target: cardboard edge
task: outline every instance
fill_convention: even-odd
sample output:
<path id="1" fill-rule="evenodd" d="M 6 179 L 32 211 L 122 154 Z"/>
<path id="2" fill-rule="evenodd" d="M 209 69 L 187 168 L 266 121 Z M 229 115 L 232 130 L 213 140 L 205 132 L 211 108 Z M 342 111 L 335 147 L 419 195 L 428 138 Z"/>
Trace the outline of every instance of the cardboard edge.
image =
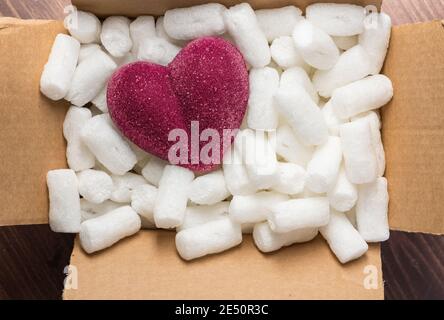
<path id="1" fill-rule="evenodd" d="M 166 10 L 177 8 L 183 8 L 206 3 L 213 2 L 221 3 L 228 7 L 234 5 L 244 2 L 250 3 L 254 9 L 266 9 L 294 5 L 303 10 L 309 5 L 315 3 L 331 2 L 335 3 L 355 3 L 362 6 L 374 6 L 379 10 L 381 9 L 383 0 L 297 0 L 277 0 L 273 1 L 261 0 L 222 0 L 216 1 L 194 0 L 184 0 L 180 1 L 170 0 L 155 1 L 145 0 L 127 0 L 124 6 L 117 0 L 72 0 L 72 4 L 80 10 L 92 12 L 102 18 L 112 15 L 125 15 L 129 17 L 136 17 L 139 15 L 149 15 L 158 16 L 163 15 Z"/>

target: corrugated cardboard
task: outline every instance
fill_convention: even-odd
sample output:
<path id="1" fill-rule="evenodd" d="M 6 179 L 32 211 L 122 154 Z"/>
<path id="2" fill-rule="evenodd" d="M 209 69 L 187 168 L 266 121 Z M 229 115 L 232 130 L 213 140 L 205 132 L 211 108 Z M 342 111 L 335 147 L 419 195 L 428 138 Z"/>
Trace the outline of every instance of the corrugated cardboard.
<path id="1" fill-rule="evenodd" d="M 190 262 L 183 261 L 176 253 L 174 242 L 174 233 L 166 231 L 144 231 L 102 252 L 89 256 L 82 251 L 77 240 L 71 259 L 71 265 L 77 266 L 78 290 L 65 290 L 64 295 L 66 299 L 242 299 L 383 299 L 382 276 L 379 245 L 373 245 L 363 258 L 343 266 L 336 260 L 323 239 L 319 236 L 312 242 L 289 247 L 272 254 L 262 254 L 255 247 L 249 235 L 240 246 L 221 254 L 210 256 Z M 374 272 L 376 289 L 363 285 L 369 280 L 367 272 Z"/>
<path id="2" fill-rule="evenodd" d="M 249 2 L 255 9 L 270 8 L 275 8 L 293 4 L 303 9 L 310 4 L 320 2 L 355 3 L 361 5 L 373 5 L 380 7 L 382 0 L 338 0 L 334 1 L 316 0 L 245 0 L 247 1 L 231 0 L 212 1 L 204 0 L 127 0 L 123 1 L 119 0 L 72 0 L 73 5 L 75 5 L 79 8 L 86 11 L 93 12 L 99 16 L 120 15 L 124 15 L 132 17 L 143 14 L 156 15 L 161 15 L 168 9 L 184 7 L 212 2 L 218 2 L 223 4 L 229 6 L 242 2 Z"/>
<path id="3" fill-rule="evenodd" d="M 396 27 L 392 34 L 391 46 L 383 72 L 392 79 L 395 90 L 394 98 L 383 110 L 383 140 L 386 151 L 387 163 L 386 175 L 389 182 L 390 203 L 389 208 L 390 225 L 392 229 L 440 234 L 444 234 L 444 70 L 444 28 L 440 21 Z"/>
<path id="4" fill-rule="evenodd" d="M 0 18 L 0 180 L 0 190 L 2 197 L 0 204 L 0 225 L 35 224 L 48 222 L 48 206 L 46 182 L 46 172 L 52 169 L 66 167 L 66 161 L 64 153 L 65 143 L 62 133 L 62 124 L 68 105 L 65 101 L 55 102 L 51 101 L 40 94 L 39 85 L 42 69 L 47 60 L 54 39 L 57 34 L 65 31 L 61 22 L 38 20 L 21 20 L 9 18 Z"/>
<path id="5" fill-rule="evenodd" d="M 310 243 L 291 247 L 269 255 L 263 255 L 256 250 L 248 236 L 241 246 L 222 254 L 187 263 L 181 260 L 174 251 L 174 233 L 162 231 L 144 231 L 100 253 L 88 256 L 81 250 L 76 240 L 71 262 L 78 269 L 79 289 L 65 291 L 66 299 L 93 298 L 352 298 L 383 298 L 379 245 L 372 246 L 364 258 L 343 266 L 338 263 L 321 237 Z M 393 28 L 393 40 L 384 71 L 394 80 L 395 98 L 385 109 L 383 136 L 386 148 L 388 164 L 387 171 L 391 194 L 390 217 L 392 227 L 401 230 L 444 233 L 443 219 L 439 205 L 443 195 L 443 99 L 443 30 L 439 23 Z M 56 33 L 64 31 L 61 22 L 0 19 L 0 87 L 0 161 L 0 187 L 3 197 L 0 207 L 0 225 L 42 223 L 47 223 L 47 195 L 45 177 L 47 170 L 67 166 L 64 158 L 65 146 L 62 135 L 62 123 L 67 103 L 49 101 L 39 93 L 39 78 Z M 83 9 L 105 14 L 109 12 L 125 14 L 138 12 L 160 14 L 165 8 L 207 1 L 156 1 L 74 0 Z M 305 4 L 310 1 L 282 1 L 258 0 L 253 2 L 259 6 L 282 6 L 290 3 Z M 364 289 L 365 272 L 376 271 L 377 289 Z M 380 1 L 354 1 L 358 3 L 380 3 Z"/>

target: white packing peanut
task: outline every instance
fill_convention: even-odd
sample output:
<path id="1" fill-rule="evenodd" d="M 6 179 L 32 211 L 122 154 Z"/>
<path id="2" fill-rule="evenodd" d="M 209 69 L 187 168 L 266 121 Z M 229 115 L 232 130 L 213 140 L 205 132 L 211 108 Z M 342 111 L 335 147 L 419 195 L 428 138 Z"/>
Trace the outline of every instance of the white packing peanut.
<path id="1" fill-rule="evenodd" d="M 389 102 L 393 96 L 393 88 L 391 80 L 386 75 L 375 75 L 352 83 L 343 87 L 336 89 L 333 93 L 331 100 L 334 112 L 341 118 L 348 118 L 364 112 L 380 108 Z"/>
<path id="2" fill-rule="evenodd" d="M 74 38 L 64 34 L 58 34 L 55 39 L 47 62 L 44 67 L 40 81 L 40 91 L 47 97 L 53 100 L 58 100 L 64 98 L 69 91 L 78 60 L 80 48 L 80 43 Z"/>
<path id="3" fill-rule="evenodd" d="M 222 170 L 218 170 L 198 177 L 190 184 L 189 189 L 188 196 L 190 200 L 197 204 L 204 205 L 210 205 L 215 204 L 224 200 L 230 196 L 230 193 L 227 188 L 224 176 Z"/>
<path id="4" fill-rule="evenodd" d="M 182 230 L 176 234 L 176 247 L 179 254 L 184 260 L 190 260 L 210 254 L 218 253 L 229 249 L 236 246 L 242 242 L 242 233 L 241 226 L 227 218 L 223 218 L 190 228 Z"/>
<path id="5" fill-rule="evenodd" d="M 229 212 L 229 216 L 232 220 L 241 224 L 250 223 L 258 223 L 266 220 L 271 211 L 270 212 L 271 207 L 279 203 L 289 200 L 289 196 L 287 195 L 272 191 L 263 191 L 252 195 L 244 196 L 234 196 L 230 203 Z"/>
<path id="6" fill-rule="evenodd" d="M 239 139 L 236 140 L 235 146 L 238 152 L 242 152 L 243 160 L 245 164 L 250 181 L 255 185 L 257 189 L 268 189 L 276 183 L 277 179 L 278 164 L 275 150 L 275 146 L 272 141 L 268 137 L 265 131 L 248 129 L 245 129 L 238 133 Z"/>
<path id="7" fill-rule="evenodd" d="M 91 43 L 92 44 L 87 44 L 81 45 L 79 53 L 78 62 L 79 63 L 80 63 L 84 60 L 91 54 L 97 51 L 102 51 L 102 49 L 100 45 L 99 44 Z"/>
<path id="8" fill-rule="evenodd" d="M 325 143 L 328 137 L 328 129 L 320 109 L 313 101 L 310 95 L 306 92 L 304 88 L 300 86 L 295 86 L 293 89 L 281 88 L 275 96 L 278 111 L 285 117 L 288 123 L 292 128 L 301 142 L 307 145 L 319 145 Z"/>
<path id="9" fill-rule="evenodd" d="M 241 224 L 242 234 L 251 234 L 253 233 L 254 225 L 256 224 L 252 223 L 248 223 L 244 224 Z"/>
<path id="10" fill-rule="evenodd" d="M 123 57 L 132 49 L 133 43 L 130 36 L 130 20 L 123 16 L 110 16 L 104 20 L 102 27 L 102 31 L 100 36 L 102 44 L 110 54 L 114 57 Z"/>
<path id="11" fill-rule="evenodd" d="M 82 140 L 88 147 L 99 161 L 110 171 L 114 174 L 118 175 L 122 175 L 132 169 L 137 162 L 136 156 L 128 144 L 120 134 L 113 126 L 112 122 L 108 114 L 104 114 L 95 116 L 86 122 L 81 131 L 81 136 Z"/>
<path id="12" fill-rule="evenodd" d="M 276 134 L 276 153 L 281 157 L 287 161 L 301 166 L 305 168 L 307 164 L 310 160 L 313 154 L 314 150 L 314 146 L 307 146 L 301 143 L 290 126 L 286 125 L 282 125 L 277 129 Z"/>
<path id="13" fill-rule="evenodd" d="M 301 243 L 310 241 L 316 237 L 318 233 L 318 228 L 311 228 L 294 230 L 287 233 L 277 233 L 271 230 L 270 225 L 266 222 L 255 224 L 253 232 L 253 239 L 256 246 L 261 252 L 272 252 L 281 249 L 282 247 L 289 246 L 296 243 Z"/>
<path id="14" fill-rule="evenodd" d="M 373 147 L 373 142 L 371 129 L 368 121 L 358 121 L 360 120 L 347 123 L 340 126 L 340 134 L 344 158 L 345 169 L 348 178 L 351 183 L 357 184 L 361 184 L 373 182 L 378 177 L 378 166 L 375 151 Z"/>
<path id="15" fill-rule="evenodd" d="M 360 257 L 366 253 L 368 249 L 368 245 L 359 233 L 353 226 L 344 213 L 338 212 L 332 209 L 330 216 L 330 222 L 319 230 L 321 234 L 327 242 L 330 248 L 337 258 L 343 264 Z"/>
<path id="16" fill-rule="evenodd" d="M 342 166 L 334 186 L 327 193 L 331 207 L 340 212 L 346 212 L 352 209 L 355 205 L 358 198 L 358 191 L 356 186 L 348 180 L 345 170 Z"/>
<path id="17" fill-rule="evenodd" d="M 108 113 L 108 108 L 106 95 L 107 93 L 107 86 L 105 86 L 97 95 L 91 102 L 92 102 L 94 106 L 95 106 L 101 111 L 104 113 Z"/>
<path id="18" fill-rule="evenodd" d="M 143 39 L 140 44 L 137 53 L 137 60 L 143 60 L 162 65 L 166 65 L 170 63 L 174 59 L 181 49 L 181 48 L 169 42 L 162 38 L 157 37 L 151 38 Z"/>
<path id="19" fill-rule="evenodd" d="M 269 64 L 266 66 L 274 69 L 278 72 L 279 76 L 281 76 L 282 75 L 283 69 L 278 65 L 277 64 L 275 61 L 271 60 Z"/>
<path id="20" fill-rule="evenodd" d="M 96 218 L 122 206 L 122 204 L 113 202 L 114 201 L 108 200 L 107 200 L 99 204 L 90 202 L 83 198 L 81 200 L 80 198 L 81 218 L 81 222 L 91 219 Z"/>
<path id="21" fill-rule="evenodd" d="M 93 169 L 106 172 L 107 174 L 111 175 L 112 173 L 102 164 L 98 161 L 97 160 L 93 168 Z"/>
<path id="22" fill-rule="evenodd" d="M 174 39 L 169 36 L 165 30 L 164 25 L 164 16 L 161 16 L 157 18 L 156 23 L 156 36 L 160 38 L 162 38 L 171 43 L 175 45 L 180 47 L 184 47 L 187 42 L 183 40 Z"/>
<path id="23" fill-rule="evenodd" d="M 306 62 L 317 69 L 326 70 L 331 69 L 336 63 L 339 58 L 339 50 L 331 37 L 321 29 L 306 20 L 301 20 L 296 26 L 292 35 L 297 50 Z"/>
<path id="24" fill-rule="evenodd" d="M 278 203 L 271 207 L 271 212 L 268 216 L 268 223 L 273 231 L 279 233 L 286 233 L 294 230 L 319 227 L 324 226 L 328 223 L 330 215 L 328 198 L 324 197 L 311 197 L 313 198 L 299 199 L 294 199 Z"/>
<path id="25" fill-rule="evenodd" d="M 213 205 L 191 206 L 187 207 L 184 219 L 182 224 L 176 228 L 176 231 L 187 229 L 213 221 L 222 218 L 227 217 L 229 205 L 229 201 L 224 201 Z"/>
<path id="26" fill-rule="evenodd" d="M 364 21 L 366 14 L 366 9 L 360 6 L 349 4 L 317 3 L 319 4 L 312 4 L 306 8 L 306 16 L 308 20 L 332 36 L 351 36 L 359 34 L 364 31 Z"/>
<path id="27" fill-rule="evenodd" d="M 115 58 L 117 57 L 114 57 L 114 61 L 115 61 L 118 67 L 137 61 L 139 61 L 138 60 L 135 54 L 132 53 L 134 52 L 130 52 L 125 55 L 126 56 Z"/>
<path id="28" fill-rule="evenodd" d="M 95 157 L 81 139 L 81 128 L 91 119 L 92 115 L 90 110 L 86 108 L 83 108 L 72 106 L 68 110 L 63 125 L 63 133 L 67 143 L 66 154 L 68 166 L 75 171 L 79 171 L 92 168 L 95 164 Z"/>
<path id="29" fill-rule="evenodd" d="M 129 29 L 131 37 L 133 44 L 131 51 L 136 53 L 140 44 L 143 39 L 152 38 L 156 37 L 156 33 L 155 22 L 154 17 L 150 16 L 140 16 L 131 22 Z"/>
<path id="30" fill-rule="evenodd" d="M 229 9 L 224 12 L 224 19 L 227 30 L 234 40 L 238 48 L 243 55 L 245 59 L 252 67 L 257 68 L 264 67 L 270 63 L 271 59 L 270 49 L 266 38 L 260 27 L 254 11 L 248 3 L 243 3 L 229 8 Z"/>
<path id="31" fill-rule="evenodd" d="M 146 216 L 139 215 L 139 216 L 141 220 L 141 229 L 145 229 L 152 230 L 157 229 L 157 228 L 154 222 L 153 223 L 154 219 L 151 219 L 151 220 L 145 217 Z"/>
<path id="32" fill-rule="evenodd" d="M 332 105 L 329 100 L 321 109 L 326 123 L 329 131 L 329 135 L 334 136 L 339 136 L 339 127 L 340 125 L 349 121 L 349 119 L 341 119 L 337 116 L 333 110 Z"/>
<path id="33" fill-rule="evenodd" d="M 381 177 L 372 183 L 358 186 L 359 193 L 358 191 L 359 198 L 356 207 L 356 215 L 357 229 L 366 242 L 379 242 L 386 241 L 389 237 L 388 209 L 389 197 L 387 187 L 387 181 L 385 177 Z"/>
<path id="34" fill-rule="evenodd" d="M 313 85 L 322 97 L 328 98 L 332 95 L 334 90 L 349 84 L 353 82 L 364 78 L 370 74 L 370 59 L 368 54 L 362 46 L 357 45 L 341 54 L 340 58 L 332 69 L 328 70 L 317 70 L 313 76 Z"/>
<path id="35" fill-rule="evenodd" d="M 97 50 L 93 52 L 78 65 L 73 75 L 71 86 L 65 98 L 73 104 L 81 107 L 88 103 L 98 95 L 105 85 L 109 77 L 110 77 L 117 67 L 116 63 L 107 54 L 100 50 Z"/>
<path id="36" fill-rule="evenodd" d="M 114 187 L 110 197 L 111 200 L 120 203 L 130 203 L 131 199 L 132 191 L 139 186 L 147 184 L 147 181 L 140 175 L 130 172 L 128 172 L 123 175 L 117 175 L 113 174 L 112 177 Z"/>
<path id="37" fill-rule="evenodd" d="M 225 31 L 225 25 L 223 17 L 223 13 L 227 10 L 223 5 L 216 3 L 210 3 L 186 8 L 180 8 L 168 10 L 165 13 L 163 22 L 165 30 L 170 37 L 181 40 L 190 40 L 206 36 L 214 36 L 223 34 Z"/>
<path id="38" fill-rule="evenodd" d="M 365 30 L 359 37 L 359 43 L 366 50 L 369 55 L 371 63 L 371 69 L 370 74 L 374 75 L 380 73 L 385 60 L 390 40 L 392 23 L 390 16 L 384 13 L 370 13 L 364 21 Z"/>
<path id="39" fill-rule="evenodd" d="M 358 35 L 353 35 L 355 36 L 333 36 L 332 38 L 335 43 L 339 49 L 344 50 L 348 50 L 357 45 L 359 41 L 358 39 Z"/>
<path id="40" fill-rule="evenodd" d="M 308 65 L 307 65 L 302 57 L 299 53 L 296 48 L 292 36 L 283 36 L 275 39 L 272 43 L 270 47 L 271 56 L 273 60 L 281 67 L 285 69 L 297 66 L 305 68 L 303 69 L 308 69 Z"/>
<path id="41" fill-rule="evenodd" d="M 92 253 L 106 248 L 111 246 L 120 240 L 136 233 L 141 229 L 141 221 L 137 213 L 129 206 L 123 206 L 96 218 L 87 220 L 82 222 L 79 236 L 82 248 L 88 253 Z"/>
<path id="42" fill-rule="evenodd" d="M 68 29 L 69 33 L 81 43 L 83 44 L 96 43 L 100 43 L 101 24 L 100 20 L 92 13 L 77 10 L 65 18 L 65 27 Z"/>
<path id="43" fill-rule="evenodd" d="M 380 110 L 375 110 L 369 111 L 362 113 L 350 118 L 349 120 L 352 121 L 358 120 L 364 118 L 368 118 L 371 122 L 372 127 L 377 128 L 375 129 L 381 130 L 382 126 L 381 116 L 380 114 Z"/>
<path id="44" fill-rule="evenodd" d="M 223 34 L 218 36 L 218 37 L 223 39 L 229 42 L 233 45 L 235 46 L 235 42 L 232 37 L 229 33 L 225 33 Z M 247 64 L 247 68 L 249 69 L 249 67 Z"/>
<path id="45" fill-rule="evenodd" d="M 147 181 L 155 186 L 158 186 L 163 173 L 164 169 L 167 164 L 167 162 L 163 160 L 153 156 L 149 160 L 143 168 L 141 173 L 143 176 Z"/>
<path id="46" fill-rule="evenodd" d="M 157 227 L 166 229 L 178 227 L 183 221 L 187 205 L 188 197 L 188 192 L 190 185 L 194 178 L 194 173 L 187 169 L 180 167 L 171 165 L 167 165 L 159 182 L 159 186 L 156 200 L 154 208 L 154 219 Z"/>
<path id="47" fill-rule="evenodd" d="M 139 159 L 138 160 L 136 164 L 133 169 L 134 172 L 140 175 L 142 175 L 142 171 L 143 169 L 151 159 L 151 155 L 147 154 L 147 156 L 143 158 Z M 137 158 L 138 158 L 137 154 L 136 157 Z"/>
<path id="48" fill-rule="evenodd" d="M 272 190 L 285 194 L 291 195 L 295 195 L 303 192 L 305 184 L 305 179 L 306 173 L 304 168 L 298 165 L 293 163 L 289 163 L 279 162 L 278 167 L 278 175 L 277 184 L 273 185 Z"/>
<path id="49" fill-rule="evenodd" d="M 264 130 L 272 130 L 277 128 L 278 122 L 278 114 L 274 104 L 274 95 L 279 88 L 279 74 L 275 69 L 268 67 L 250 70 L 249 75 L 250 96 L 249 97 L 247 118 L 248 126 L 253 129 Z"/>
<path id="50" fill-rule="evenodd" d="M 334 136 L 330 136 L 326 143 L 317 147 L 310 162 L 307 164 L 307 171 L 306 186 L 312 191 L 318 193 L 322 193 L 326 192 L 332 188 L 337 178 L 342 160 L 342 155 L 341 138 Z"/>
<path id="51" fill-rule="evenodd" d="M 256 190 L 256 188 L 249 178 L 246 168 L 242 160 L 242 154 L 233 146 L 225 152 L 223 160 L 223 171 L 226 184 L 227 188 L 231 194 L 236 195 L 244 195 L 253 194 Z M 235 143 L 239 139 L 235 138 Z"/>
<path id="52" fill-rule="evenodd" d="M 80 207 L 80 200 L 78 190 L 78 182 L 74 171 L 70 169 L 60 169 L 58 170 L 51 170 L 48 172 L 46 177 L 49 195 L 49 224 L 52 231 L 64 233 L 76 233 L 80 231 L 81 212 Z"/>
<path id="53" fill-rule="evenodd" d="M 294 6 L 288 6 L 280 8 L 255 10 L 255 12 L 259 25 L 261 29 L 264 33 L 267 39 L 270 43 L 277 38 L 283 36 L 290 36 L 295 26 L 299 21 L 303 19 L 302 15 L 302 11 L 298 8 Z"/>
<path id="54" fill-rule="evenodd" d="M 280 83 L 280 89 L 291 90 L 296 86 L 302 86 L 307 92 L 313 100 L 315 104 L 319 104 L 319 96 L 305 69 L 298 67 L 293 67 L 284 71 L 281 76 Z"/>
<path id="55" fill-rule="evenodd" d="M 352 209 L 345 213 L 346 216 L 355 229 L 357 229 L 356 216 L 356 206 L 352 208 Z"/>
<path id="56" fill-rule="evenodd" d="M 79 194 L 85 199 L 90 202 L 98 204 L 110 199 L 111 194 L 114 186 L 113 181 L 110 176 L 106 173 L 102 171 L 88 169 L 77 173 Z"/>
<path id="57" fill-rule="evenodd" d="M 369 122 L 372 135 L 372 142 L 373 146 L 376 156 L 378 168 L 378 176 L 382 177 L 384 175 L 386 164 L 385 153 L 383 144 L 381 136 L 381 121 L 377 112 L 373 111 L 369 111 L 371 112 L 363 113 L 351 119 L 354 121 L 361 121 L 361 120 Z"/>
<path id="58" fill-rule="evenodd" d="M 324 193 L 320 194 L 312 191 L 307 188 L 307 186 L 306 185 L 302 193 L 295 196 L 294 198 L 296 199 L 313 198 L 326 196 L 326 194 Z"/>
<path id="59" fill-rule="evenodd" d="M 154 209 L 155 203 L 157 196 L 157 188 L 151 185 L 147 184 L 143 184 L 136 187 L 132 190 L 131 195 L 131 207 L 142 217 L 149 221 L 152 226 L 155 226 L 154 219 Z"/>
<path id="60" fill-rule="evenodd" d="M 128 139 L 127 141 L 130 147 L 136 156 L 138 164 L 139 162 L 143 162 L 144 159 L 148 159 L 150 156 L 147 152 L 143 150 L 134 143 L 132 142 Z"/>

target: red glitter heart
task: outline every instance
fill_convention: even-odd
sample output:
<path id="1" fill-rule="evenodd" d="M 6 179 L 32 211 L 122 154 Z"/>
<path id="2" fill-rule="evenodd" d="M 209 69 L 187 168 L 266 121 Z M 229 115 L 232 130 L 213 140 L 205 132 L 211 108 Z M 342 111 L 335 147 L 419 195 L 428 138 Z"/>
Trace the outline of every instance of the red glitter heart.
<path id="1" fill-rule="evenodd" d="M 207 129 L 215 129 L 219 135 L 218 145 L 228 147 L 230 143 L 223 145 L 224 129 L 234 130 L 239 128 L 246 111 L 249 93 L 248 72 L 241 53 L 231 43 L 219 38 L 207 37 L 191 41 L 167 67 L 147 62 L 136 62 L 124 66 L 115 72 L 108 83 L 107 100 L 110 116 L 117 127 L 128 139 L 144 150 L 167 161 L 169 150 L 177 141 L 168 141 L 168 136 L 172 129 L 183 129 L 188 135 L 188 162 L 178 164 L 198 172 L 213 171 L 220 163 L 215 156 L 210 163 L 192 155 L 191 136 L 191 121 L 198 121 L 200 134 Z M 201 141 L 198 144 L 201 150 L 209 141 Z M 219 156 L 221 160 L 225 150 L 221 147 Z"/>

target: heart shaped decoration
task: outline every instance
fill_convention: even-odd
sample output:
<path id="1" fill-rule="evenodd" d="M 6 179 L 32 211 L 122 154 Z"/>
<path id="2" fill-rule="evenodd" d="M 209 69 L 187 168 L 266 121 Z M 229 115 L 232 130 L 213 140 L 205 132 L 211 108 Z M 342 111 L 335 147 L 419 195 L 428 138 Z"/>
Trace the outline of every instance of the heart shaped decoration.
<path id="1" fill-rule="evenodd" d="M 198 172 L 206 172 L 215 169 L 221 162 L 224 153 L 232 141 L 234 132 L 239 128 L 246 112 L 249 92 L 248 72 L 241 53 L 229 42 L 219 38 L 207 37 L 192 41 L 183 49 L 170 64 L 166 67 L 147 62 L 136 62 L 124 66 L 115 72 L 108 83 L 107 100 L 110 116 L 117 127 L 128 139 L 144 150 L 163 159 Z M 171 161 L 172 155 L 175 160 Z M 177 163 L 178 158 L 182 159 Z"/>

